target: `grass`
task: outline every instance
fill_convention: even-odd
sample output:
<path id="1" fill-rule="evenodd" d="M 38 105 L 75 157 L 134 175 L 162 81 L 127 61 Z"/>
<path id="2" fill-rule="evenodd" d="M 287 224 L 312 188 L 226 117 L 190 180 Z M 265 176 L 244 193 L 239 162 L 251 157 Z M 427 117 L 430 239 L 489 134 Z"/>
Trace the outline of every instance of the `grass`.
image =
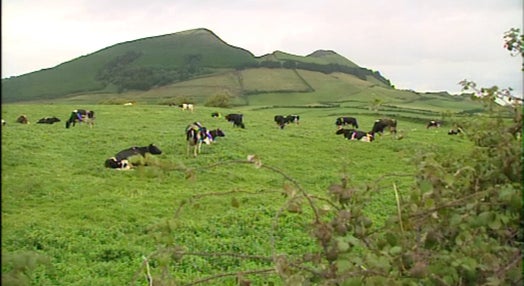
<path id="1" fill-rule="evenodd" d="M 447 152 L 451 155 L 471 146 L 460 137 L 447 136 L 447 127 L 426 130 L 424 124 L 413 120 L 399 120 L 399 128 L 404 137 L 396 141 L 387 133 L 371 143 L 347 141 L 335 133 L 335 117 L 353 112 L 352 108 L 263 108 L 256 106 L 231 109 L 209 108 L 197 105 L 194 113 L 184 112 L 178 108 L 156 105 L 119 106 L 113 105 L 34 104 L 30 105 L 11 104 L 2 106 L 2 118 L 8 121 L 2 129 L 2 230 L 3 273 L 14 273 L 17 264 L 14 258 L 30 251 L 48 259 L 48 263 L 37 263 L 29 278 L 33 285 L 131 285 L 136 273 L 140 273 L 136 285 L 146 283 L 141 271 L 142 258 L 163 248 L 176 246 L 192 252 L 233 253 L 267 256 L 277 253 L 297 255 L 316 250 L 317 246 L 309 235 L 309 224 L 312 218 L 311 209 L 304 203 L 300 213 L 281 211 L 287 209 L 287 199 L 281 192 L 296 190 L 295 186 L 278 173 L 264 167 L 276 168 L 298 182 L 307 193 L 320 197 L 328 197 L 327 188 L 347 173 L 353 185 L 363 187 L 368 184 L 376 184 L 379 191 L 365 207 L 378 227 L 386 217 L 396 212 L 392 184 L 396 183 L 401 193 L 408 195 L 415 170 L 410 161 L 418 152 Z M 271 263 L 234 257 L 207 257 L 187 256 L 168 266 L 175 280 L 185 283 L 220 273 L 272 267 Z M 133 146 L 143 146 L 154 143 L 164 151 L 161 155 L 147 158 L 148 166 L 139 166 L 130 172 L 104 169 L 103 162 L 121 150 Z M 211 146 L 203 146 L 202 154 L 195 158 L 186 156 L 184 129 L 192 121 L 199 121 L 210 129 L 221 128 L 226 135 Z M 64 123 L 71 110 L 85 107 L 96 111 L 96 122 L 93 130 L 82 124 L 65 130 Z M 222 118 L 210 118 L 213 111 L 224 113 L 243 112 L 246 129 L 235 128 Z M 272 120 L 275 114 L 300 114 L 300 125 L 288 125 L 281 131 Z M 357 117 L 362 130 L 369 130 L 378 115 L 362 114 Z M 254 154 L 262 161 L 262 168 L 233 161 L 245 160 L 248 154 Z M 272 274 L 253 279 L 258 284 L 267 283 L 282 284 L 279 278 Z M 43 116 L 56 116 L 63 121 L 53 125 L 34 124 Z M 151 261 L 152 271 L 158 275 L 165 261 L 158 259 Z M 13 122 L 21 114 L 26 114 L 32 124 L 24 125 Z M 214 281 L 217 285 L 235 285 L 233 277 Z M 277 218 L 278 229 L 271 228 Z"/>

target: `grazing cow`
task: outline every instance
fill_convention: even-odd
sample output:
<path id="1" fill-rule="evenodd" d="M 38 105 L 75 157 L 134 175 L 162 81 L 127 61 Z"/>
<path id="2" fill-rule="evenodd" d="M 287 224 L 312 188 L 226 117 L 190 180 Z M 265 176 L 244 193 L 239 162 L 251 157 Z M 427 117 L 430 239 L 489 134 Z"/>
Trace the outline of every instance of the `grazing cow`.
<path id="1" fill-rule="evenodd" d="M 114 157 L 118 160 L 121 161 L 119 160 L 129 159 L 131 156 L 140 155 L 145 158 L 147 152 L 153 155 L 157 155 L 162 154 L 162 152 L 156 145 L 152 144 L 149 144 L 151 145 L 140 147 L 136 146 L 125 149 L 117 153 Z"/>
<path id="2" fill-rule="evenodd" d="M 94 111 L 87 110 L 83 109 L 76 109 L 78 110 L 73 110 L 69 118 L 66 122 L 66 128 L 70 128 L 70 127 L 72 123 L 74 127 L 77 123 L 86 122 L 91 129 L 94 125 L 94 121 L 95 117 L 94 115 Z"/>
<path id="3" fill-rule="evenodd" d="M 29 121 L 27 116 L 25 115 L 21 115 L 17 118 L 16 122 L 18 123 L 25 124 L 29 124 Z"/>
<path id="4" fill-rule="evenodd" d="M 386 127 L 389 127 L 389 130 L 391 134 L 395 134 L 396 136 L 397 131 L 396 126 L 397 128 L 397 123 L 396 119 L 391 119 L 387 118 L 385 119 L 379 119 L 375 121 L 371 131 L 372 134 L 378 133 L 381 135 Z"/>
<path id="5" fill-rule="evenodd" d="M 188 110 L 192 112 L 193 112 L 194 108 L 194 105 L 192 104 L 186 103 L 182 103 L 184 104 L 177 105 L 183 110 Z"/>
<path id="6" fill-rule="evenodd" d="M 353 129 L 342 129 L 342 128 L 336 131 L 337 136 L 338 135 L 343 134 L 346 139 L 351 140 L 357 140 L 365 142 L 371 142 L 374 140 L 374 136 L 372 133 L 368 132 L 361 131 Z"/>
<path id="7" fill-rule="evenodd" d="M 211 112 L 211 117 L 216 118 L 220 118 L 221 116 L 222 115 L 218 112 L 213 112 L 212 114 Z"/>
<path id="8" fill-rule="evenodd" d="M 4 126 L 8 123 L 3 119 L 1 119 L 2 125 L 3 126 Z"/>
<path id="9" fill-rule="evenodd" d="M 194 122 L 194 123 L 187 126 L 185 132 L 186 133 L 187 149 L 186 155 L 189 156 L 190 148 L 193 147 L 193 154 L 195 158 L 201 150 L 202 143 L 211 144 L 212 140 L 211 136 L 206 128 L 198 122 Z"/>
<path id="10" fill-rule="evenodd" d="M 458 128 L 456 129 L 451 129 L 448 131 L 448 135 L 457 135 L 463 132 L 460 130 L 462 129 Z"/>
<path id="11" fill-rule="evenodd" d="M 359 128 L 356 118 L 350 117 L 338 117 L 335 122 L 338 127 L 339 125 L 339 129 L 342 126 L 348 125 L 352 125 L 355 128 Z"/>
<path id="12" fill-rule="evenodd" d="M 212 142 L 215 142 L 217 137 L 225 137 L 225 133 L 219 128 L 216 129 L 212 130 L 211 129 L 208 133 Z"/>
<path id="13" fill-rule="evenodd" d="M 53 116 L 54 117 L 46 117 L 42 118 L 37 121 L 38 124 L 52 124 L 62 121 L 58 118 Z"/>
<path id="14" fill-rule="evenodd" d="M 111 157 L 105 161 L 104 166 L 107 168 L 122 170 L 130 170 L 132 166 L 130 162 L 129 161 L 125 159 L 121 160 L 117 160 L 115 157 Z"/>
<path id="15" fill-rule="evenodd" d="M 228 122 L 232 122 L 234 127 L 246 128 L 243 122 L 243 114 L 229 114 L 225 116 L 225 118 Z"/>
<path id="16" fill-rule="evenodd" d="M 434 127 L 439 128 L 441 126 L 441 122 L 439 121 L 434 120 L 430 120 L 427 124 L 426 128 L 429 129 L 430 127 Z"/>

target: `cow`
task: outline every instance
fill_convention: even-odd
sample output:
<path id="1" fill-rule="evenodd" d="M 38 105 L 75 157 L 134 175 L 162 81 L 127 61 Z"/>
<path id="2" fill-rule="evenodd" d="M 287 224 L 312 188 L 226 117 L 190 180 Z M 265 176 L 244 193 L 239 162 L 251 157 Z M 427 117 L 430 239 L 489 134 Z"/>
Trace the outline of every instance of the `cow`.
<path id="1" fill-rule="evenodd" d="M 391 134 L 395 134 L 396 136 L 397 130 L 397 121 L 398 120 L 394 119 L 384 118 L 386 119 L 381 119 L 375 120 L 374 124 L 370 133 L 374 134 L 379 133 L 381 136 L 383 133 L 385 128 L 388 127 Z"/>
<path id="2" fill-rule="evenodd" d="M 4 126 L 8 123 L 3 119 L 1 119 L 2 125 L 3 126 Z"/>
<path id="3" fill-rule="evenodd" d="M 225 133 L 219 128 L 216 129 L 212 130 L 211 129 L 208 133 L 212 142 L 215 142 L 218 137 L 225 137 Z"/>
<path id="4" fill-rule="evenodd" d="M 42 118 L 37 121 L 38 124 L 52 124 L 62 121 L 58 118 L 53 116 L 54 117 L 46 117 Z"/>
<path id="5" fill-rule="evenodd" d="M 460 130 L 462 129 L 458 128 L 456 129 L 451 129 L 448 131 L 448 135 L 457 135 L 463 132 Z"/>
<path id="6" fill-rule="evenodd" d="M 439 121 L 434 120 L 430 120 L 427 124 L 426 128 L 429 129 L 430 127 L 434 127 L 439 128 L 441 126 L 441 122 Z"/>
<path id="7" fill-rule="evenodd" d="M 356 118 L 350 117 L 338 117 L 336 120 L 335 124 L 340 128 L 343 126 L 348 125 L 350 125 L 358 129 L 359 127 Z"/>
<path id="8" fill-rule="evenodd" d="M 135 104 L 132 102 L 126 102 L 128 103 L 124 103 L 123 106 L 132 106 Z"/>
<path id="9" fill-rule="evenodd" d="M 186 127 L 185 132 L 186 133 L 187 149 L 186 155 L 189 156 L 190 148 L 193 147 L 193 154 L 195 158 L 201 151 L 201 147 L 203 143 L 207 144 L 211 144 L 212 140 L 211 136 L 208 131 L 206 127 L 202 126 L 199 122 L 194 122 Z"/>
<path id="10" fill-rule="evenodd" d="M 221 116 L 222 115 L 218 112 L 212 112 L 211 115 L 212 118 L 220 118 Z"/>
<path id="11" fill-rule="evenodd" d="M 228 122 L 232 122 L 234 127 L 246 128 L 243 122 L 243 114 L 229 114 L 225 116 L 225 118 Z"/>
<path id="12" fill-rule="evenodd" d="M 361 131 L 353 129 L 344 129 L 342 128 L 337 130 L 335 134 L 339 135 L 343 134 L 346 139 L 351 140 L 357 140 L 365 142 L 370 142 L 374 141 L 374 136 L 372 133 L 368 132 Z"/>
<path id="13" fill-rule="evenodd" d="M 151 145 L 141 147 L 135 146 L 125 149 L 119 152 L 113 157 L 106 160 L 104 165 L 108 168 L 118 169 L 122 169 L 126 170 L 132 168 L 132 164 L 129 162 L 129 158 L 136 156 L 141 156 L 145 158 L 147 152 L 148 153 L 154 155 L 159 155 L 163 153 L 155 144 L 149 144 Z"/>
<path id="14" fill-rule="evenodd" d="M 16 122 L 19 123 L 24 124 L 28 124 L 30 123 L 28 117 L 25 115 L 21 115 L 17 118 Z"/>
<path id="15" fill-rule="evenodd" d="M 70 116 L 68 120 L 66 122 L 66 128 L 70 128 L 71 123 L 74 127 L 77 123 L 86 122 L 91 129 L 94 125 L 95 116 L 95 112 L 90 110 L 81 109 L 77 109 L 72 111 Z"/>
<path id="16" fill-rule="evenodd" d="M 285 116 L 281 115 L 276 115 L 275 117 L 274 115 L 274 120 L 281 129 L 283 129 L 284 128 L 286 124 L 293 123 L 299 124 L 300 117 L 297 115 L 289 115 Z"/>
<path id="17" fill-rule="evenodd" d="M 189 103 L 184 103 L 177 106 L 179 107 L 183 110 L 188 110 L 192 112 L 194 111 L 194 105 Z"/>

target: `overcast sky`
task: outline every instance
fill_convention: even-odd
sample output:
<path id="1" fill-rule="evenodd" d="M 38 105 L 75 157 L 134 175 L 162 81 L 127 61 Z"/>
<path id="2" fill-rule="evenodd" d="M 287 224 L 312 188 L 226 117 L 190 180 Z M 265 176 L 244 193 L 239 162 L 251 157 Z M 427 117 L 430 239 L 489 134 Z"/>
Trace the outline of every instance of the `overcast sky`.
<path id="1" fill-rule="evenodd" d="M 361 66 L 379 72 L 398 88 L 420 91 L 438 91 L 461 92 L 458 82 L 464 79 L 472 80 L 484 87 L 498 86 L 503 88 L 512 87 L 515 95 L 522 96 L 523 74 L 521 70 L 522 58 L 511 56 L 503 47 L 503 34 L 511 28 L 523 28 L 523 0 L 289 0 L 285 1 L 267 0 L 2 0 L 2 78 L 19 75 L 55 66 L 83 55 L 87 55 L 109 46 L 122 42 L 199 28 L 208 28 L 228 44 L 246 49 L 259 56 L 278 50 L 297 55 L 305 56 L 319 49 L 332 50 Z"/>

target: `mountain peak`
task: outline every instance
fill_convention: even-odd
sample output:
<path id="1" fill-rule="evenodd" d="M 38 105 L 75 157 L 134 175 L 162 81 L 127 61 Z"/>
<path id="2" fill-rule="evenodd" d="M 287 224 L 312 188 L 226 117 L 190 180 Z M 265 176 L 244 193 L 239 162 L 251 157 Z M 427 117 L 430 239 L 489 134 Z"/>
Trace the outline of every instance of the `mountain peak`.
<path id="1" fill-rule="evenodd" d="M 318 50 L 306 56 L 309 57 L 318 57 L 331 56 L 338 55 L 337 53 L 331 50 Z"/>

